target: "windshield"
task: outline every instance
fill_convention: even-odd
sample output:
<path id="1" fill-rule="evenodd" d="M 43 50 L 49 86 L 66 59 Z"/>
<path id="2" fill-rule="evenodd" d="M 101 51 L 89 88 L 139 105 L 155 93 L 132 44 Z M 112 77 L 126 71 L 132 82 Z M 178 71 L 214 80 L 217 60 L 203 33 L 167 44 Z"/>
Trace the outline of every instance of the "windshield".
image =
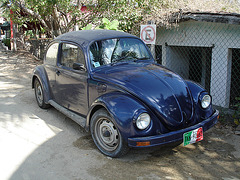
<path id="1" fill-rule="evenodd" d="M 145 46 L 140 40 L 132 38 L 121 38 L 119 39 L 110 39 L 98 41 L 94 42 L 90 47 L 90 57 L 92 65 L 95 68 L 104 65 L 113 63 L 117 63 L 123 61 L 145 60 L 150 59 L 151 58 Z"/>

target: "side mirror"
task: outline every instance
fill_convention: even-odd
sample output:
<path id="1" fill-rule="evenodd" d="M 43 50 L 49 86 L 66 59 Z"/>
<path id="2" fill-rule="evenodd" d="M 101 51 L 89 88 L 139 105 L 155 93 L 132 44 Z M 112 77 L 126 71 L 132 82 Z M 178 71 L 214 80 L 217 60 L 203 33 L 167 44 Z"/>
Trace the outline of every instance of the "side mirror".
<path id="1" fill-rule="evenodd" d="M 74 63 L 73 66 L 74 71 L 75 70 L 86 71 L 86 68 L 83 64 L 79 63 Z"/>

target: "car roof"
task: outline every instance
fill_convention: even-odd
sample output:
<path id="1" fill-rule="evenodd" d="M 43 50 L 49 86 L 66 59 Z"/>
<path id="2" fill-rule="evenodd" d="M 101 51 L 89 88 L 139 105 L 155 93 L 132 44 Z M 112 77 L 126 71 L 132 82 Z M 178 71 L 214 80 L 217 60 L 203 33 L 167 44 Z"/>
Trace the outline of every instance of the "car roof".
<path id="1" fill-rule="evenodd" d="M 81 30 L 79 31 L 74 31 L 60 35 L 55 40 L 65 41 L 69 41 L 74 42 L 86 47 L 90 43 L 94 41 L 106 39 L 117 38 L 129 37 L 136 38 L 136 36 L 124 32 L 111 30 Z"/>

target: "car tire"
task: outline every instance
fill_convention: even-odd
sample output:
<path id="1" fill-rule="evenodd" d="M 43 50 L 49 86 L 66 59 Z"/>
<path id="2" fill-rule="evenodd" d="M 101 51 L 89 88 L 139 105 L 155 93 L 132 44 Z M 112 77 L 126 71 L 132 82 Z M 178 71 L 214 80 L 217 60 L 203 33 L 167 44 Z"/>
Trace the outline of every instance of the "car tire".
<path id="1" fill-rule="evenodd" d="M 92 117 L 90 123 L 90 129 L 93 140 L 99 150 L 104 154 L 111 157 L 118 157 L 122 156 L 128 152 L 129 148 L 126 142 L 124 142 L 122 137 L 119 131 L 112 118 L 106 110 L 102 108 L 95 112 Z"/>
<path id="2" fill-rule="evenodd" d="M 41 84 L 39 80 L 38 79 L 37 77 L 34 81 L 34 88 L 36 100 L 38 104 L 39 107 L 43 109 L 46 109 L 50 107 L 50 105 L 45 103 L 44 94 L 44 92 Z"/>

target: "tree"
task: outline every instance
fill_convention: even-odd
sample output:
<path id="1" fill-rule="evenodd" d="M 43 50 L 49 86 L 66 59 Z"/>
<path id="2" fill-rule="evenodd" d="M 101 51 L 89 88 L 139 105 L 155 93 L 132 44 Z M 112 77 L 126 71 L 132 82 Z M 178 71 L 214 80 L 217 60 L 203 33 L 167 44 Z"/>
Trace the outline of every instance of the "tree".
<path id="1" fill-rule="evenodd" d="M 151 21 L 158 25 L 170 27 L 172 24 L 176 24 L 184 12 L 198 11 L 211 12 L 234 12 L 239 13 L 240 11 L 239 0 L 192 0 L 80 0 L 12 0 L 11 9 L 15 12 L 12 16 L 13 21 L 21 28 L 38 29 L 38 31 L 44 31 L 51 37 L 55 37 L 72 29 L 75 25 L 79 25 L 80 29 L 87 26 L 89 24 L 93 24 L 97 26 L 101 25 L 103 18 L 107 18 L 111 22 L 115 20 L 119 21 L 119 29 L 137 35 L 140 29 L 140 24 L 145 24 Z M 9 18 L 10 15 L 9 10 L 9 0 L 0 0 L 3 8 L 5 16 Z M 81 11 L 82 5 L 87 5 L 87 11 Z"/>
<path id="2" fill-rule="evenodd" d="M 111 21 L 118 20 L 119 22 L 119 28 L 123 30 L 134 34 L 138 31 L 140 23 L 143 21 L 144 14 L 148 13 L 149 7 L 145 1 L 141 0 L 136 1 L 126 0 L 89 0 L 91 1 L 83 0 L 77 0 L 74 4 L 72 0 L 12 0 L 11 8 L 14 12 L 12 18 L 15 24 L 18 24 L 19 27 L 25 29 L 31 29 L 36 35 L 36 31 L 45 31 L 49 36 L 54 37 L 66 32 L 67 32 L 75 26 L 73 25 L 79 25 L 80 29 L 86 26 L 91 23 L 93 24 L 100 25 L 103 18 L 107 18 Z M 9 0 L 0 0 L 5 11 L 4 10 L 5 17 L 10 17 L 9 8 Z M 81 12 L 82 3 L 87 6 L 87 11 Z M 154 0 L 150 0 L 148 3 L 150 3 Z"/>
<path id="3" fill-rule="evenodd" d="M 12 0 L 10 5 L 8 0 L 1 0 L 2 6 L 4 9 L 3 14 L 4 12 L 5 17 L 10 18 L 9 8 L 11 8 L 14 13 L 12 16 L 12 19 L 15 24 L 18 24 L 19 27 L 28 28 L 29 25 L 31 30 L 32 28 L 31 26 L 35 25 L 35 30 L 46 31 L 49 36 L 53 37 L 69 31 L 76 23 L 76 19 L 80 16 L 85 14 L 81 10 L 81 5 L 79 0 L 75 4 L 70 0 Z"/>

